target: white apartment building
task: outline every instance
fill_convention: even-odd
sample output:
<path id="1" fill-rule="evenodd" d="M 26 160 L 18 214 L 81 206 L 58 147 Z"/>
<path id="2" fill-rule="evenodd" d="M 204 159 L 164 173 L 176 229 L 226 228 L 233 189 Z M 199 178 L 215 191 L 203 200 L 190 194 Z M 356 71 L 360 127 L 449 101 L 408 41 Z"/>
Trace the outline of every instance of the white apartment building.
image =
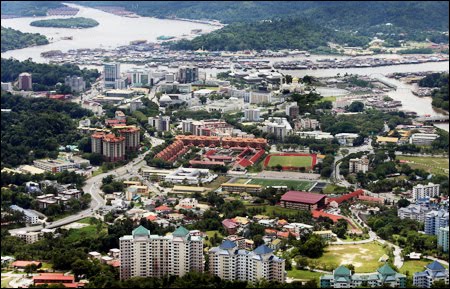
<path id="1" fill-rule="evenodd" d="M 135 277 L 156 277 L 160 278 L 167 275 L 182 276 L 191 271 L 204 272 L 203 239 L 199 236 L 193 236 L 184 227 L 180 227 L 168 236 L 151 235 L 149 230 L 142 226 L 140 226 L 133 230 L 131 235 L 124 236 L 119 239 L 120 247 L 120 279 L 123 280 Z"/>
<path id="2" fill-rule="evenodd" d="M 245 109 L 244 112 L 244 119 L 245 121 L 256 122 L 260 121 L 260 112 L 261 112 L 259 108 L 255 108 L 257 109 Z"/>
<path id="3" fill-rule="evenodd" d="M 398 214 L 396 215 L 402 219 L 410 219 L 415 220 L 421 222 L 425 222 L 425 217 L 428 212 L 430 212 L 431 209 L 425 206 L 423 206 L 415 204 L 410 204 L 409 206 L 401 208 L 398 209 Z"/>
<path id="4" fill-rule="evenodd" d="M 276 138 L 283 140 L 288 135 L 292 133 L 292 127 L 286 118 L 276 117 L 271 117 L 262 124 L 264 124 L 263 131 L 275 134 Z"/>
<path id="5" fill-rule="evenodd" d="M 273 254 L 273 250 L 265 245 L 261 245 L 253 251 L 250 251 L 239 249 L 236 243 L 229 240 L 224 240 L 222 244 L 209 250 L 209 272 L 214 275 L 220 277 L 221 279 L 233 281 L 234 280 L 247 281 L 253 283 L 263 278 L 268 281 L 274 281 L 284 283 L 286 278 L 285 271 L 285 260 L 278 257 Z"/>
<path id="6" fill-rule="evenodd" d="M 414 273 L 413 281 L 413 285 L 419 288 L 431 288 L 432 284 L 436 281 L 441 280 L 448 284 L 449 284 L 449 271 L 442 265 L 438 261 L 434 261 L 426 266 L 426 270 L 422 272 L 418 272 Z"/>
<path id="7" fill-rule="evenodd" d="M 413 187 L 412 192 L 412 196 L 414 201 L 428 197 L 430 198 L 435 197 L 440 195 L 439 191 L 440 185 L 438 184 L 428 183 L 428 185 L 424 185 L 420 184 Z"/>
<path id="8" fill-rule="evenodd" d="M 39 216 L 35 213 L 29 210 L 25 209 L 22 208 L 16 205 L 11 205 L 10 207 L 12 210 L 22 212 L 24 215 L 25 221 L 26 223 L 34 225 L 35 224 L 39 224 Z"/>
<path id="9" fill-rule="evenodd" d="M 303 118 L 295 122 L 295 129 L 303 130 L 320 128 L 320 123 L 318 120 L 314 119 L 307 118 Z"/>
<path id="10" fill-rule="evenodd" d="M 439 137 L 439 135 L 435 134 L 419 133 L 418 133 L 411 135 L 411 136 L 409 140 L 410 144 L 412 144 L 422 146 L 427 146 L 431 145 L 433 141 Z"/>
<path id="11" fill-rule="evenodd" d="M 335 137 L 328 132 L 316 131 L 299 131 L 295 133 L 301 138 L 308 138 L 321 140 L 322 139 L 328 139 L 330 140 L 334 138 Z"/>
<path id="12" fill-rule="evenodd" d="M 23 240 L 28 244 L 31 244 L 38 241 L 40 238 L 41 233 L 39 232 L 32 232 L 20 231 L 18 232 L 13 234 L 13 236 L 17 237 Z"/>
<path id="13" fill-rule="evenodd" d="M 210 182 L 218 176 L 215 174 L 211 174 L 209 169 L 187 168 L 181 167 L 176 170 L 165 176 L 165 181 L 167 182 L 181 184 L 181 183 L 192 184 L 206 183 Z"/>
<path id="14" fill-rule="evenodd" d="M 271 103 L 272 99 L 272 92 L 263 92 L 251 91 L 250 93 L 249 102 L 250 104 L 254 104 Z"/>
<path id="15" fill-rule="evenodd" d="M 150 117 L 148 118 L 148 122 L 150 126 L 155 128 L 157 132 L 158 131 L 170 131 L 170 116 L 162 116 L 161 114 L 157 117 Z"/>
<path id="16" fill-rule="evenodd" d="M 438 247 L 441 247 L 444 253 L 449 251 L 449 226 L 445 226 L 447 227 L 443 227 L 439 228 L 438 239 Z"/>
<path id="17" fill-rule="evenodd" d="M 352 159 L 349 160 L 349 172 L 352 173 L 356 173 L 361 172 L 366 173 L 369 169 L 369 159 L 365 155 L 361 157 L 361 159 L 358 158 Z"/>

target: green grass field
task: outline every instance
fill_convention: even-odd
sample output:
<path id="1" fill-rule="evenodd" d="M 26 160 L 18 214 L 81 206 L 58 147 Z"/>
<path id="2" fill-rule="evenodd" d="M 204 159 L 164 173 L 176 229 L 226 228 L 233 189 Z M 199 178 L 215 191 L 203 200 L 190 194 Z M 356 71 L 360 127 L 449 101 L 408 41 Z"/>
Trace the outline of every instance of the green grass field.
<path id="1" fill-rule="evenodd" d="M 279 165 L 289 167 L 311 167 L 312 163 L 312 157 L 310 156 L 270 156 L 270 159 L 268 163 L 268 167 L 271 167 Z"/>
<path id="2" fill-rule="evenodd" d="M 387 254 L 380 244 L 376 242 L 356 245 L 336 245 L 328 246 L 323 256 L 318 259 L 310 259 L 309 261 L 317 262 L 317 268 L 325 268 L 329 270 L 331 266 L 335 268 L 340 265 L 353 264 L 357 273 L 364 273 L 373 272 L 384 264 L 377 261 L 383 254 Z"/>
<path id="3" fill-rule="evenodd" d="M 205 242 L 206 246 L 210 248 L 212 247 L 209 239 L 213 237 L 216 232 L 217 234 L 217 236 L 221 238 L 223 238 L 222 234 L 217 230 L 213 230 L 215 231 L 206 231 L 206 235 L 208 236 L 208 240 L 205 240 Z"/>
<path id="4" fill-rule="evenodd" d="M 404 274 L 408 273 L 408 276 L 413 276 L 414 273 L 424 271 L 425 269 L 424 267 L 434 261 L 426 259 L 422 259 L 420 260 L 409 260 L 405 261 L 403 265 L 400 269 L 400 273 Z M 447 268 L 449 267 L 443 264 L 442 265 Z"/>
<path id="5" fill-rule="evenodd" d="M 304 191 L 308 190 L 312 187 L 313 183 L 313 182 L 304 181 L 288 180 L 265 179 L 253 179 L 247 184 L 255 184 L 265 186 L 265 187 L 270 186 L 286 186 L 290 189 Z"/>
<path id="6" fill-rule="evenodd" d="M 99 233 L 97 231 L 97 226 L 95 225 L 91 225 L 78 229 L 71 229 L 69 234 L 66 240 L 68 242 L 74 242 L 83 238 L 96 237 L 98 237 Z M 103 224 L 101 229 L 100 234 L 106 234 L 107 232 L 107 225 Z"/>
<path id="7" fill-rule="evenodd" d="M 291 271 L 287 271 L 287 276 L 292 278 L 304 280 L 311 280 L 313 279 L 319 282 L 319 278 L 324 274 L 322 273 L 309 271 L 307 270 L 297 270 L 294 266 L 293 269 Z"/>
<path id="8" fill-rule="evenodd" d="M 406 156 L 397 156 L 396 159 L 409 161 L 408 165 L 414 169 L 422 169 L 428 172 L 438 175 L 449 175 L 449 158 L 422 157 Z"/>
<path id="9" fill-rule="evenodd" d="M 333 184 L 329 184 L 323 189 L 323 193 L 326 194 L 344 194 L 349 192 L 349 190 L 347 188 L 339 186 Z"/>
<path id="10" fill-rule="evenodd" d="M 12 277 L 2 278 L 1 280 L 1 288 L 10 288 L 9 286 L 9 282 L 13 279 Z"/>

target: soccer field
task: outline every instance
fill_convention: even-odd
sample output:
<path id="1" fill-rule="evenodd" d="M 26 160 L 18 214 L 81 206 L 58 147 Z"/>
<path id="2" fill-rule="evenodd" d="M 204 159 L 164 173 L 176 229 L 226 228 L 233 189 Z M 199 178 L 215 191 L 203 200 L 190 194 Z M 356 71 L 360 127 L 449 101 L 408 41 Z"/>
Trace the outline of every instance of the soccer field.
<path id="1" fill-rule="evenodd" d="M 280 165 L 284 167 L 311 167 L 313 158 L 310 156 L 269 156 L 270 158 L 268 165 L 270 167 Z"/>
<path id="2" fill-rule="evenodd" d="M 287 186 L 289 190 L 290 189 L 302 191 L 307 191 L 312 187 L 313 183 L 314 182 L 302 181 L 288 180 L 266 179 L 251 179 L 251 181 L 247 183 L 250 184 L 254 184 L 264 186 L 266 187 L 271 186 Z"/>

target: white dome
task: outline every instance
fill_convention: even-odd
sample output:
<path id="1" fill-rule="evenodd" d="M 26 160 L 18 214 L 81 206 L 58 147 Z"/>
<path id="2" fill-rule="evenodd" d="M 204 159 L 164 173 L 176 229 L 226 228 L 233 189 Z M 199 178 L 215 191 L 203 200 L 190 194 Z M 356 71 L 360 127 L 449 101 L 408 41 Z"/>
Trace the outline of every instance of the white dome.
<path id="1" fill-rule="evenodd" d="M 165 94 L 163 95 L 162 95 L 159 101 L 162 102 L 171 102 L 172 100 L 169 95 Z"/>

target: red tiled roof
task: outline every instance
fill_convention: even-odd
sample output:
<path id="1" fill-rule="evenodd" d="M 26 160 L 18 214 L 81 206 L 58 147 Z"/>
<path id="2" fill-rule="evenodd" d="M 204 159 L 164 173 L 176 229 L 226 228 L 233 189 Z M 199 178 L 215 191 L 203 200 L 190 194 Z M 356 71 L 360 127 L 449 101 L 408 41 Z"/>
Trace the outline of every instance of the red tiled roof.
<path id="1" fill-rule="evenodd" d="M 171 211 L 171 208 L 168 207 L 164 205 L 160 206 L 154 209 L 157 211 Z"/>
<path id="2" fill-rule="evenodd" d="M 247 167 L 252 165 L 253 163 L 246 159 L 243 159 L 237 163 L 243 167 Z"/>
<path id="3" fill-rule="evenodd" d="M 43 273 L 38 276 L 34 276 L 33 278 L 33 282 L 40 283 L 45 283 L 42 281 L 74 281 L 75 279 L 76 278 L 72 275 L 66 276 L 62 273 Z"/>
<path id="4" fill-rule="evenodd" d="M 222 225 L 228 228 L 234 228 L 238 227 L 238 224 L 237 224 L 231 220 L 230 219 L 226 219 L 222 221 Z"/>
<path id="5" fill-rule="evenodd" d="M 375 197 L 360 195 L 362 196 L 358 196 L 358 199 L 365 201 L 376 202 L 382 202 L 383 200 L 383 199 Z"/>
<path id="6" fill-rule="evenodd" d="M 150 215 L 146 217 L 147 220 L 152 221 L 156 220 L 157 218 L 157 216 L 151 215 Z"/>
<path id="7" fill-rule="evenodd" d="M 364 191 L 360 189 L 348 194 L 344 195 L 334 198 L 329 198 L 327 202 L 330 203 L 333 201 L 337 202 L 339 204 L 341 203 L 349 200 L 363 194 L 364 192 Z"/>
<path id="8" fill-rule="evenodd" d="M 314 210 L 313 212 L 312 210 L 312 217 L 316 219 L 322 216 L 323 217 L 327 217 L 334 221 L 332 222 L 336 222 L 340 219 L 343 217 L 335 215 L 323 212 L 323 211 Z"/>
<path id="9" fill-rule="evenodd" d="M 326 195 L 297 191 L 288 191 L 288 192 L 284 194 L 281 198 L 282 201 L 295 202 L 297 202 L 309 204 L 315 204 L 326 197 Z"/>
<path id="10" fill-rule="evenodd" d="M 113 267 L 120 267 L 120 260 L 114 260 L 110 262 L 109 261 L 109 265 Z"/>
<path id="11" fill-rule="evenodd" d="M 277 232 L 277 237 L 286 238 L 290 237 L 289 236 L 289 232 Z"/>
<path id="12" fill-rule="evenodd" d="M 24 267 L 28 265 L 34 264 L 38 266 L 42 264 L 41 262 L 37 261 L 25 261 L 19 260 L 17 261 L 16 261 L 11 264 L 13 268 L 14 267 Z"/>

